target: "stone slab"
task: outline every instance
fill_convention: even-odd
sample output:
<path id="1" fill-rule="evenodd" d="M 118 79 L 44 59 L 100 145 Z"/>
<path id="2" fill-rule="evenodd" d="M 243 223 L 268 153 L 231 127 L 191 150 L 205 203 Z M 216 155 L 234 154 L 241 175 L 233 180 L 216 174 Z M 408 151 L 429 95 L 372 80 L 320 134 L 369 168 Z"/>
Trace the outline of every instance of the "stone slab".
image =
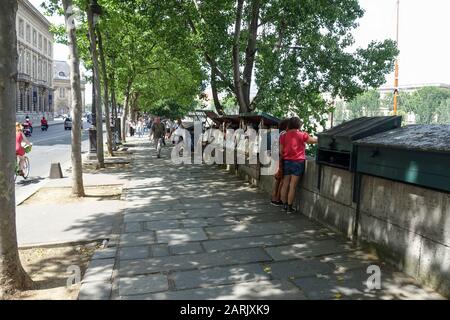
<path id="1" fill-rule="evenodd" d="M 291 283 L 285 281 L 275 280 L 265 280 L 261 281 L 257 281 L 240 283 L 206 288 L 161 292 L 161 293 L 131 297 L 127 297 L 128 299 L 143 300 L 304 300 L 305 296 L 300 290 Z"/>
<path id="2" fill-rule="evenodd" d="M 228 267 L 219 267 L 201 270 L 197 270 L 176 272 L 171 275 L 177 290 L 221 285 L 242 282 L 266 280 L 270 280 L 270 276 L 265 272 L 260 264 L 247 264 L 249 265 L 244 265 Z"/>
<path id="3" fill-rule="evenodd" d="M 311 257 L 327 255 L 333 254 L 341 252 L 347 252 L 357 249 L 348 244 L 335 242 L 337 241 L 333 239 L 332 240 L 314 241 L 309 240 L 304 242 L 284 246 L 280 246 L 265 248 L 268 253 L 274 260 L 278 261 L 302 258 L 306 258 Z"/>
<path id="4" fill-rule="evenodd" d="M 194 254 L 190 255 L 188 259 L 183 255 L 179 255 L 131 261 L 125 261 L 121 262 L 119 273 L 121 276 L 126 275 L 130 276 L 135 275 L 152 273 L 175 270 L 185 270 L 238 264 L 242 264 L 256 262 L 270 261 L 272 259 L 260 248 L 247 249 L 235 250 L 223 252 Z"/>
<path id="5" fill-rule="evenodd" d="M 119 296 L 135 295 L 165 291 L 168 290 L 168 281 L 166 276 L 157 274 L 157 275 L 140 276 L 132 277 L 121 277 L 119 280 Z"/>
<path id="6" fill-rule="evenodd" d="M 172 254 L 194 254 L 204 252 L 203 248 L 202 247 L 199 242 L 190 242 L 192 243 L 188 243 L 182 244 L 169 246 L 169 249 Z"/>
<path id="7" fill-rule="evenodd" d="M 78 296 L 78 300 L 109 300 L 111 295 L 112 287 L 111 282 L 101 282 L 95 281 L 97 282 L 87 282 L 82 284 Z"/>
<path id="8" fill-rule="evenodd" d="M 88 265 L 87 269 L 82 280 L 82 283 L 89 282 L 107 282 L 111 280 L 113 270 L 115 261 L 115 259 L 101 259 L 97 260 L 91 260 Z"/>
<path id="9" fill-rule="evenodd" d="M 299 231 L 297 227 L 289 223 L 277 222 L 269 222 L 265 223 L 242 223 L 238 225 L 210 227 L 206 227 L 205 230 L 208 235 L 210 239 L 222 239 L 242 237 L 256 236 L 274 234 L 293 233 L 291 232 Z"/>
<path id="10" fill-rule="evenodd" d="M 334 272 L 334 268 L 330 265 L 326 263 L 320 261 L 316 259 L 312 259 L 302 260 L 298 259 L 293 261 L 286 261 L 270 263 L 265 265 L 268 271 L 273 278 L 278 279 L 286 279 L 312 276 L 319 274 L 330 274 Z"/>
<path id="11" fill-rule="evenodd" d="M 176 220 L 162 220 L 158 221 L 147 221 L 145 224 L 146 231 L 147 230 L 156 230 L 154 231 L 165 229 L 176 229 L 181 227 L 181 224 Z"/>
<path id="12" fill-rule="evenodd" d="M 329 236 L 319 231 L 314 232 L 304 233 L 297 232 L 291 233 L 260 236 L 214 240 L 203 241 L 203 245 L 206 251 L 210 252 L 219 251 L 256 247 L 266 247 L 294 243 L 298 243 L 298 241 L 306 239 L 315 239 L 317 240 L 330 239 Z"/>
<path id="13" fill-rule="evenodd" d="M 123 260 L 127 260 L 140 259 L 149 258 L 149 246 L 145 245 L 143 246 L 132 246 L 122 247 L 119 252 L 119 256 L 121 261 Z"/>
<path id="14" fill-rule="evenodd" d="M 195 241 L 199 241 L 208 239 L 205 233 L 202 228 L 186 228 L 182 229 L 178 229 L 156 230 L 157 243 L 167 243 L 170 245 L 174 245 L 181 244 L 186 242 Z"/>
<path id="15" fill-rule="evenodd" d="M 148 245 L 156 242 L 156 240 L 154 232 L 150 231 L 144 231 L 146 232 L 134 233 L 126 233 L 121 235 L 120 240 L 120 247 L 131 246 Z"/>

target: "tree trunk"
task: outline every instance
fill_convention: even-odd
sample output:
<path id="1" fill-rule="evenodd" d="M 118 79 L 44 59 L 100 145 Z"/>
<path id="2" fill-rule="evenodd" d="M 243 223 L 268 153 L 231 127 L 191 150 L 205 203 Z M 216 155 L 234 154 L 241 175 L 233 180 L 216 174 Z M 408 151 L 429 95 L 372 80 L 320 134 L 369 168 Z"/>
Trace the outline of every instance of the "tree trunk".
<path id="1" fill-rule="evenodd" d="M 99 168 L 105 168 L 104 159 L 103 136 L 103 123 L 102 119 L 101 96 L 101 89 L 99 68 L 98 61 L 97 45 L 93 14 L 93 13 L 89 5 L 88 6 L 87 15 L 89 36 L 90 40 L 90 51 L 92 60 L 93 68 L 93 76 L 94 78 L 93 85 L 95 88 L 95 93 L 94 100 L 95 98 L 96 116 L 96 128 L 97 134 L 96 138 L 97 142 L 97 156 Z"/>
<path id="2" fill-rule="evenodd" d="M 260 0 L 252 0 L 252 9 L 250 17 L 249 26 L 249 36 L 247 46 L 246 48 L 245 63 L 243 74 L 243 80 L 242 89 L 246 106 L 251 111 L 250 91 L 251 89 L 252 75 L 253 71 L 256 52 L 257 35 L 260 7 Z"/>
<path id="3" fill-rule="evenodd" d="M 122 136 L 122 143 L 126 142 L 126 132 L 127 132 L 126 128 L 128 113 L 130 96 L 130 92 L 133 80 L 131 77 L 128 81 L 125 93 L 125 99 L 122 114 L 121 124 Z"/>
<path id="4" fill-rule="evenodd" d="M 236 96 L 239 106 L 239 113 L 244 113 L 248 111 L 248 108 L 246 103 L 244 97 L 240 72 L 240 34 L 243 8 L 244 0 L 238 0 L 237 2 L 236 17 L 234 34 L 233 53 L 233 75 L 235 92 Z"/>
<path id="5" fill-rule="evenodd" d="M 0 13 L 0 132 L 0 245 L 0 299 L 3 299 L 17 290 L 25 290 L 33 287 L 33 283 L 22 267 L 19 257 L 16 230 L 15 205 L 15 191 L 14 174 L 16 158 L 15 153 L 15 130 L 14 126 L 15 120 L 17 64 L 18 60 L 16 30 L 16 15 L 18 4 L 16 0 L 5 0 L 2 4 L 2 9 Z"/>
<path id="6" fill-rule="evenodd" d="M 223 108 L 223 107 L 220 102 L 218 95 L 218 92 L 216 82 L 216 70 L 215 68 L 211 68 L 211 88 L 213 97 L 214 105 L 216 110 L 219 115 L 223 115 L 225 114 Z"/>
<path id="7" fill-rule="evenodd" d="M 105 121 L 107 134 L 107 142 L 108 152 L 110 156 L 113 156 L 113 150 L 112 146 L 113 146 L 112 140 L 111 121 L 109 103 L 108 81 L 108 77 L 107 75 L 105 58 L 103 50 L 102 39 L 100 29 L 97 28 L 98 42 L 100 58 L 103 78 L 104 94 Z"/>
<path id="8" fill-rule="evenodd" d="M 68 43 L 70 54 L 70 67 L 71 99 L 71 103 L 73 126 L 72 125 L 71 136 L 72 140 L 71 147 L 72 173 L 72 194 L 75 196 L 82 197 L 85 195 L 83 183 L 81 145 L 82 139 L 81 135 L 82 115 L 82 103 L 80 79 L 79 58 L 75 25 L 73 20 L 71 17 L 73 13 L 72 10 L 72 0 L 62 0 L 65 15 L 66 31 L 68 38 Z"/>

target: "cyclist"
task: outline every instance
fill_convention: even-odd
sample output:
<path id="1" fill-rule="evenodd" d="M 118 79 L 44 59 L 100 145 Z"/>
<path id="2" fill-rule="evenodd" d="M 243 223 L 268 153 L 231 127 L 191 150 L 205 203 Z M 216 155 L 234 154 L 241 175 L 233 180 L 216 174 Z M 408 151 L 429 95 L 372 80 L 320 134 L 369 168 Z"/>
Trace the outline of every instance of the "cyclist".
<path id="1" fill-rule="evenodd" d="M 22 141 L 29 145 L 31 144 L 22 131 L 23 127 L 19 122 L 16 122 L 16 155 L 19 159 L 19 173 L 23 178 L 25 174 L 24 171 L 24 165 L 25 149 L 22 145 Z"/>
<path id="2" fill-rule="evenodd" d="M 163 142 L 164 137 L 166 133 L 165 125 L 162 123 L 159 117 L 156 117 L 152 127 L 151 130 L 151 136 L 153 136 L 153 138 L 155 145 L 157 153 L 157 158 L 160 158 L 161 145 Z"/>

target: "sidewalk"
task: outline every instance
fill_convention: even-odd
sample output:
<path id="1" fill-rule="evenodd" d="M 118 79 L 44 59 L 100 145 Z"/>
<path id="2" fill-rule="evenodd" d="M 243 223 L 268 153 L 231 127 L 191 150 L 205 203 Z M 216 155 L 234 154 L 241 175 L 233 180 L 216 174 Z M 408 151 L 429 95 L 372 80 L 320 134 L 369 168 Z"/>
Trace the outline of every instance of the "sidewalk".
<path id="1" fill-rule="evenodd" d="M 92 261 L 83 281 L 79 299 L 360 299 L 441 299 L 440 295 L 420 286 L 411 278 L 390 268 L 363 251 L 355 247 L 343 237 L 299 214 L 287 215 L 278 208 L 269 205 L 267 195 L 216 166 L 198 165 L 175 166 L 170 160 L 170 148 L 163 148 L 163 158 L 156 159 L 153 149 L 147 139 L 130 138 L 129 143 L 134 144 L 134 163 L 130 173 L 120 237 L 118 245 L 99 252 Z M 378 265 L 381 269 L 382 290 L 369 290 L 365 284 L 370 275 L 366 272 L 369 265 Z"/>

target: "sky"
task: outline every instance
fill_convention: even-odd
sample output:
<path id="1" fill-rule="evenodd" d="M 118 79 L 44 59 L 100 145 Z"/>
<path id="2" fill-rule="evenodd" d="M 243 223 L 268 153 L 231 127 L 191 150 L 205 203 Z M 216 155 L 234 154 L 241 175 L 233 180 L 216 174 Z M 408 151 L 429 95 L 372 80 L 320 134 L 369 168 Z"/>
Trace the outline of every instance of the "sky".
<path id="1" fill-rule="evenodd" d="M 450 0 L 400 0 L 399 39 L 399 85 L 434 83 L 445 83 L 450 84 L 450 38 L 449 34 L 450 26 Z M 372 40 L 381 41 L 385 39 L 396 39 L 397 0 L 359 0 L 361 7 L 365 10 L 365 14 L 359 21 L 359 27 L 352 32 L 355 39 L 355 47 L 366 47 Z M 68 50 L 65 45 L 55 44 L 54 49 L 54 60 L 67 60 Z M 46 17 L 50 22 L 58 24 L 63 22 L 63 17 Z M 91 85 L 86 86 L 86 103 L 91 103 Z M 42 12 L 43 10 L 40 6 L 43 0 L 30 0 L 30 2 Z M 386 77 L 386 85 L 391 86 L 394 81 L 393 72 Z"/>

